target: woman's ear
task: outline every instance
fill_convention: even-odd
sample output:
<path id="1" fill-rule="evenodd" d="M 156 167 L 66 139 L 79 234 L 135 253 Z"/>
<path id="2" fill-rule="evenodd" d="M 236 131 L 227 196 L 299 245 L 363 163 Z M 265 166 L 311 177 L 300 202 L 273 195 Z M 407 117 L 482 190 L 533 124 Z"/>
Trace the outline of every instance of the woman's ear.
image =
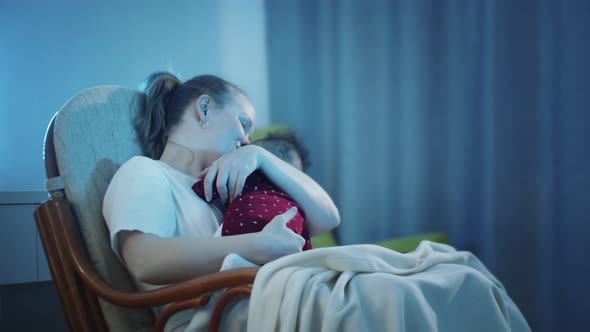
<path id="1" fill-rule="evenodd" d="M 200 122 L 206 122 L 208 117 L 208 115 L 210 108 L 211 102 L 210 104 L 211 98 L 207 95 L 205 94 L 198 97 L 195 103 L 196 112 L 197 120 Z"/>

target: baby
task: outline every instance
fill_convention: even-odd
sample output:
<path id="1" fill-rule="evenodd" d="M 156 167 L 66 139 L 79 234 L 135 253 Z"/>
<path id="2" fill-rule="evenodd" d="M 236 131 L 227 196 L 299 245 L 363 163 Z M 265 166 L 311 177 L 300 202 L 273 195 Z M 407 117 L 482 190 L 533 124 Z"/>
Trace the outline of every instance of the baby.
<path id="1" fill-rule="evenodd" d="M 226 236 L 249 233 L 258 232 L 277 215 L 283 213 L 291 207 L 296 206 L 298 211 L 296 215 L 286 226 L 303 237 L 306 241 L 302 250 L 308 250 L 312 248 L 309 235 L 305 221 L 305 214 L 302 208 L 287 194 L 272 184 L 263 173 L 256 171 L 247 178 L 241 195 L 237 197 L 230 203 L 225 205 L 221 235 Z M 308 153 L 302 146 L 293 134 L 272 134 L 264 139 L 258 140 L 252 143 L 261 146 L 281 159 L 302 171 L 306 171 L 309 166 Z M 203 180 L 199 180 L 192 187 L 195 193 L 203 199 L 205 199 Z M 213 200 L 219 199 L 218 191 L 214 190 Z"/>

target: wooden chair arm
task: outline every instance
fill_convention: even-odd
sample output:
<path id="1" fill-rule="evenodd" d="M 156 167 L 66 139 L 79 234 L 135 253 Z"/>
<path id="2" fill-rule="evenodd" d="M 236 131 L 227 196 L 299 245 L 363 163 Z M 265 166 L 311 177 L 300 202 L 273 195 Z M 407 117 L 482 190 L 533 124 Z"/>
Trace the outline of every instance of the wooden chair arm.
<path id="1" fill-rule="evenodd" d="M 259 267 L 253 268 L 246 268 L 220 272 L 182 282 L 151 291 L 125 292 L 116 290 L 105 284 L 103 280 L 88 280 L 87 284 L 97 295 L 114 304 L 129 307 L 151 307 L 185 300 L 226 288 L 231 287 L 252 284 Z"/>
<path id="2" fill-rule="evenodd" d="M 62 229 L 66 247 L 71 254 L 71 263 L 73 268 L 87 286 L 98 296 L 114 304 L 127 307 L 139 307 L 143 308 L 162 305 L 194 298 L 207 293 L 226 288 L 253 283 L 259 267 L 235 269 L 211 274 L 164 287 L 156 290 L 131 292 L 114 289 L 106 283 L 90 264 L 86 256 L 84 248 L 79 237 L 73 215 L 66 199 L 62 197 L 47 201 L 39 208 L 39 212 L 43 214 L 53 222 L 62 223 L 58 229 Z"/>

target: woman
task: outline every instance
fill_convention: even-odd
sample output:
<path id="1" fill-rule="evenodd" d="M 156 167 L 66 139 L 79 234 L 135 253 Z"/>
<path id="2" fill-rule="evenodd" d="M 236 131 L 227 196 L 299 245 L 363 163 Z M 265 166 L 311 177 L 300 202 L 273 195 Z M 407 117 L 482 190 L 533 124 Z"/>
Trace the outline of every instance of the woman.
<path id="1" fill-rule="evenodd" d="M 255 111 L 245 94 L 237 87 L 217 77 L 210 75 L 197 76 L 184 83 L 170 73 L 158 72 L 149 76 L 145 83 L 145 107 L 137 114 L 135 124 L 145 157 L 137 156 L 124 163 L 114 176 L 105 195 L 103 211 L 111 236 L 111 245 L 142 289 L 148 287 L 143 283 L 159 285 L 177 282 L 218 271 L 225 256 L 233 252 L 255 263 L 262 264 L 283 256 L 301 251 L 305 239 L 286 228 L 286 223 L 294 217 L 296 211 L 291 209 L 275 217 L 261 232 L 227 237 L 213 237 L 219 218 L 207 203 L 194 194 L 190 186 L 199 178 L 204 178 L 206 201 L 211 200 L 214 185 L 224 200 L 232 200 L 241 193 L 246 177 L 257 170 L 261 171 L 276 185 L 283 189 L 305 210 L 310 234 L 314 236 L 333 229 L 340 221 L 338 210 L 326 192 L 308 176 L 258 146 L 241 146 L 248 143 L 255 125 Z"/>
<path id="2" fill-rule="evenodd" d="M 346 246 L 307 251 L 299 255 L 288 255 L 302 250 L 303 238 L 287 228 L 286 224 L 297 212 L 291 209 L 273 218 L 260 232 L 224 237 L 213 237 L 219 218 L 206 201 L 211 200 L 214 185 L 223 200 L 232 200 L 241 193 L 246 177 L 257 170 L 292 197 L 305 212 L 310 235 L 316 235 L 336 227 L 340 222 L 337 208 L 320 186 L 304 174 L 258 146 L 241 146 L 248 142 L 255 120 L 254 109 L 244 93 L 234 86 L 214 76 L 198 76 L 184 83 L 168 73 L 156 73 L 147 78 L 145 107 L 137 116 L 136 127 L 146 157 L 134 157 L 122 165 L 113 178 L 105 196 L 103 212 L 111 234 L 112 247 L 126 265 L 140 287 L 146 289 L 151 284 L 166 284 L 218 271 L 225 256 L 234 252 L 250 261 L 261 264 L 283 256 L 288 256 L 264 266 L 258 273 L 249 304 L 242 300 L 225 315 L 232 318 L 223 330 L 250 330 L 261 331 L 281 329 L 310 331 L 319 328 L 336 331 L 380 331 L 397 330 L 420 331 L 531 331 L 524 318 L 503 287 L 471 253 L 457 251 L 450 246 L 423 242 L 415 252 L 402 254 L 373 245 Z M 204 328 L 201 311 L 180 313 L 167 327 L 178 330 Z M 200 199 L 190 188 L 197 178 L 204 178 L 205 199 Z"/>

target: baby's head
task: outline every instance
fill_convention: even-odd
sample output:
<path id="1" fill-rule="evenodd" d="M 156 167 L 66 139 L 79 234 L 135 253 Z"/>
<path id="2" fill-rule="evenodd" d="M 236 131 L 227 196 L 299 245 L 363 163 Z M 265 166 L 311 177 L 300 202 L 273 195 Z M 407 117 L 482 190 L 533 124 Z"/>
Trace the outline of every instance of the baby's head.
<path id="1" fill-rule="evenodd" d="M 308 160 L 309 155 L 308 151 L 304 148 L 296 137 L 291 133 L 274 133 L 263 139 L 257 140 L 251 143 L 260 146 L 264 148 L 279 158 L 304 172 L 307 170 L 310 165 L 309 158 Z"/>

